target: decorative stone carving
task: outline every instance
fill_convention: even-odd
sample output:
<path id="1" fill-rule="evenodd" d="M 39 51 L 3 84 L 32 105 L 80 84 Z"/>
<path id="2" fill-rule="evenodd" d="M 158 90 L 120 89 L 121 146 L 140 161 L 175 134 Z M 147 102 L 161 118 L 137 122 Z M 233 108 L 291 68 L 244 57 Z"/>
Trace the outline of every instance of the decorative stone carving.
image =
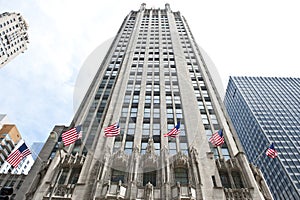
<path id="1" fill-rule="evenodd" d="M 63 167 L 78 166 L 83 165 L 83 164 L 85 160 L 85 156 L 83 155 L 79 155 L 77 152 L 76 155 L 68 154 L 64 155 L 60 163 L 62 167 L 63 165 Z"/>
<path id="2" fill-rule="evenodd" d="M 110 149 L 106 148 L 105 149 L 103 155 L 103 163 L 109 163 L 111 155 L 111 153 Z"/>
<path id="3" fill-rule="evenodd" d="M 92 169 L 91 173 L 91 177 L 96 177 L 97 176 L 97 172 L 98 172 L 100 166 L 100 162 L 97 160 L 95 163 L 93 168 Z"/>
<path id="4" fill-rule="evenodd" d="M 115 167 L 122 167 L 122 168 L 126 167 L 129 159 L 129 156 L 126 154 L 125 153 L 123 150 L 118 150 L 118 151 L 114 153 L 112 157 L 113 157 L 112 162 L 112 166 Z"/>
<path id="5" fill-rule="evenodd" d="M 145 199 L 148 200 L 153 200 L 153 185 L 149 182 L 148 182 L 145 187 Z"/>
<path id="6" fill-rule="evenodd" d="M 150 138 L 148 142 L 148 144 L 146 148 L 146 152 L 144 156 L 143 154 L 143 161 L 142 163 L 143 165 L 148 167 L 148 168 L 152 167 L 150 168 L 156 168 L 158 163 L 158 157 L 155 153 L 154 142 L 152 138 Z"/>
<path id="7" fill-rule="evenodd" d="M 176 154 L 175 161 L 175 166 L 178 166 L 187 167 L 188 165 L 189 158 L 184 154 L 180 151 Z"/>
<path id="8" fill-rule="evenodd" d="M 198 153 L 195 147 L 193 145 L 190 149 L 190 154 L 194 156 L 195 157 L 199 156 L 198 155 Z"/>
<path id="9" fill-rule="evenodd" d="M 262 175 L 259 169 L 259 168 L 252 164 L 250 164 L 250 167 L 256 181 L 260 191 L 263 195 L 266 200 L 271 200 L 272 198 L 269 193 L 268 190 L 269 192 L 267 185 L 266 185 Z"/>
<path id="10" fill-rule="evenodd" d="M 56 196 L 65 196 L 67 193 L 67 187 L 62 185 L 60 185 L 60 186 L 56 188 L 55 195 Z"/>

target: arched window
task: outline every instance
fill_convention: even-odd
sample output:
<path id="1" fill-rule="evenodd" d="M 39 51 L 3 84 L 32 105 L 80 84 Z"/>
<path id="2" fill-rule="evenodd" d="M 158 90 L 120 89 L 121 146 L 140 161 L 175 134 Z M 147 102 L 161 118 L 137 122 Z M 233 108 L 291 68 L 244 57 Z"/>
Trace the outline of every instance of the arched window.
<path id="1" fill-rule="evenodd" d="M 144 172 L 143 175 L 143 183 L 144 187 L 149 181 L 153 186 L 156 186 L 156 171 L 146 171 L 148 172 Z"/>
<path id="2" fill-rule="evenodd" d="M 68 182 L 70 184 L 76 184 L 79 178 L 81 170 L 81 166 L 80 169 L 78 166 L 77 168 L 73 168 Z"/>
<path id="3" fill-rule="evenodd" d="M 232 177 L 234 181 L 235 187 L 238 188 L 243 188 L 244 187 L 243 184 L 241 176 L 239 172 L 233 171 L 232 173 Z"/>
<path id="4" fill-rule="evenodd" d="M 228 174 L 227 172 L 220 172 L 220 177 L 222 185 L 224 188 L 231 188 L 231 186 Z"/>
<path id="5" fill-rule="evenodd" d="M 176 184 L 178 182 L 183 185 L 188 184 L 188 170 L 186 168 L 182 167 L 179 167 L 175 168 L 175 180 Z"/>
<path id="6" fill-rule="evenodd" d="M 63 169 L 60 176 L 59 175 L 59 179 L 58 184 L 65 184 L 69 171 L 69 168 L 63 168 Z"/>
<path id="7" fill-rule="evenodd" d="M 117 170 L 116 169 L 112 169 L 111 182 L 119 182 L 120 180 L 124 183 L 125 178 L 125 174 L 127 174 L 123 171 Z"/>

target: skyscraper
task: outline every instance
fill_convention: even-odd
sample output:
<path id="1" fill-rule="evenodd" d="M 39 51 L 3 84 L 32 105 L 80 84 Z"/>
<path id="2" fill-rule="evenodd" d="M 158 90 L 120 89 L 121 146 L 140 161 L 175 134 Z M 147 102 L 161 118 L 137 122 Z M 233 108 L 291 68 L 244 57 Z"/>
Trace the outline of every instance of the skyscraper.
<path id="1" fill-rule="evenodd" d="M 43 162 L 37 161 L 20 191 L 19 200 L 24 193 L 28 199 L 135 199 L 271 199 L 268 189 L 258 171 L 255 175 L 260 178 L 258 184 L 247 160 L 230 128 L 222 111 L 222 105 L 209 68 L 206 64 L 206 58 L 195 41 L 184 17 L 178 12 L 172 12 L 168 3 L 164 9 L 147 9 L 143 3 L 138 11 L 132 11 L 125 18 L 106 55 L 101 63 L 95 63 L 99 66 L 94 78 L 81 103 L 70 127 L 56 126 L 50 135 L 58 136 L 56 143 L 49 137 L 39 156 Z M 78 125 L 82 125 L 82 138 L 71 145 L 62 149 L 61 134 Z M 220 147 L 216 147 L 209 143 L 209 137 L 222 128 L 226 142 Z M 110 130 L 106 129 L 107 134 L 115 133 L 120 129 L 120 135 L 106 138 L 103 131 L 112 124 L 116 124 Z M 174 138 L 163 136 L 173 129 Z"/>
<path id="2" fill-rule="evenodd" d="M 10 13 L 6 12 L 1 14 L 0 15 L 0 68 L 2 67 L 8 62 L 21 53 L 23 53 L 27 48 L 27 46 L 26 46 L 29 41 L 27 32 L 28 26 L 24 19 L 23 18 L 19 13 Z"/>
<path id="3" fill-rule="evenodd" d="M 300 85 L 300 78 L 278 78 L 256 77 L 230 77 L 224 102 L 229 115 L 243 146 L 250 162 L 253 162 L 261 169 L 273 195 L 274 199 L 300 199 L 300 143 L 299 139 L 300 127 L 299 115 Z M 278 157 L 273 159 L 266 156 L 266 150 L 273 141 L 275 149 L 278 153 Z"/>

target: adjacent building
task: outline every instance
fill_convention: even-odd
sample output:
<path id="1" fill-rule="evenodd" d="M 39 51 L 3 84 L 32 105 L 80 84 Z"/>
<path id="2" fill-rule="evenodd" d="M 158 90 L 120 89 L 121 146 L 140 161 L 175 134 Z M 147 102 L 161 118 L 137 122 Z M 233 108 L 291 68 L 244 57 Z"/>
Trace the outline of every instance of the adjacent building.
<path id="1" fill-rule="evenodd" d="M 19 13 L 10 13 L 6 12 L 1 14 L 0 15 L 0 68 L 2 67 L 11 60 L 15 57 L 21 53 L 23 53 L 27 48 L 27 43 L 29 42 L 28 38 L 28 34 L 27 32 L 28 26 L 24 19 L 23 18 Z"/>
<path id="2" fill-rule="evenodd" d="M 211 66 L 207 64 L 209 59 L 196 43 L 185 18 L 178 12 L 173 12 L 167 3 L 164 9 L 147 9 L 143 3 L 139 10 L 130 12 L 125 18 L 101 63 L 88 63 L 98 66 L 98 70 L 69 127 L 55 126 L 24 183 L 18 192 L 16 199 L 154 199 L 272 199 L 267 186 L 257 167 L 250 166 L 235 134 L 228 124 L 217 88 L 211 72 Z M 63 147 L 60 134 L 78 125 L 82 125 L 82 139 L 67 147 Z M 221 147 L 212 146 L 208 139 L 221 128 L 224 132 L 225 142 Z M 115 137 L 104 137 L 104 129 L 115 122 L 119 123 L 121 134 Z M 178 137 L 164 137 L 164 134 L 173 129 L 180 121 L 180 133 Z"/>
<path id="3" fill-rule="evenodd" d="M 0 150 L 0 166 L 2 166 L 10 153 L 14 148 L 17 143 L 21 140 L 21 136 L 15 124 L 4 124 L 0 130 L 0 139 L 1 143 Z"/>
<path id="4" fill-rule="evenodd" d="M 18 190 L 19 190 L 23 183 L 26 177 L 26 175 L 22 174 L 4 174 L 0 173 L 0 186 L 3 187 L 12 187 L 14 192 L 13 193 L 10 197 L 10 200 L 14 200 L 15 197 Z M 3 197 L 2 199 L 4 199 Z"/>
<path id="5" fill-rule="evenodd" d="M 30 149 L 31 149 L 33 159 L 36 160 L 38 157 L 38 155 L 43 147 L 45 143 L 43 142 L 35 142 L 31 145 Z"/>
<path id="6" fill-rule="evenodd" d="M 30 155 L 23 159 L 17 168 L 12 167 L 6 160 L 8 156 L 12 151 L 16 150 L 21 143 L 23 143 L 22 137 L 17 128 L 15 124 L 9 124 L 9 120 L 8 120 L 6 115 L 0 115 L 0 187 L 11 187 L 14 189 L 14 193 L 12 194 L 11 199 L 14 199 L 18 189 L 20 188 L 25 178 L 34 162 L 32 156 Z"/>
<path id="7" fill-rule="evenodd" d="M 250 162 L 252 162 L 260 168 L 268 184 L 273 195 L 274 199 L 286 199 L 295 200 L 300 199 L 300 139 L 300 110 L 299 106 L 300 100 L 300 78 L 286 78 L 264 77 L 230 77 L 224 102 L 229 115 L 244 148 Z M 265 155 L 265 151 L 272 142 L 274 142 L 275 148 L 278 152 L 279 156 L 273 160 Z"/>
<path id="8" fill-rule="evenodd" d="M 6 160 L 8 156 L 11 152 L 15 150 L 24 142 L 15 124 L 4 124 L 0 130 L 0 173 L 5 174 L 28 174 L 29 171 L 34 162 L 32 155 L 30 155 L 23 159 L 16 169 L 15 168 L 9 164 Z"/>

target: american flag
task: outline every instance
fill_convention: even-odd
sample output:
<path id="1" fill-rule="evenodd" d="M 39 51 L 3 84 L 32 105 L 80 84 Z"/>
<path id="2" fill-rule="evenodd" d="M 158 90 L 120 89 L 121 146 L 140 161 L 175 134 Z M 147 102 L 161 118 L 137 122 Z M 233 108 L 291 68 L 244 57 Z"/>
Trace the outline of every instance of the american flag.
<path id="1" fill-rule="evenodd" d="M 276 158 L 278 156 L 278 152 L 276 151 L 274 147 L 274 143 L 272 143 L 266 152 L 266 155 L 270 157 L 271 158 Z"/>
<path id="2" fill-rule="evenodd" d="M 109 126 L 104 129 L 105 135 L 107 137 L 112 137 L 116 136 L 120 134 L 120 127 L 118 122 L 115 123 Z"/>
<path id="3" fill-rule="evenodd" d="M 218 132 L 214 133 L 210 139 L 209 140 L 212 144 L 216 146 L 220 146 L 224 143 L 224 139 L 222 130 L 221 128 Z"/>
<path id="4" fill-rule="evenodd" d="M 7 162 L 11 165 L 16 168 L 22 160 L 22 159 L 31 154 L 31 152 L 25 143 L 25 141 L 21 146 L 10 154 L 7 159 Z"/>
<path id="5" fill-rule="evenodd" d="M 164 137 L 169 137 L 167 136 L 175 138 L 180 132 L 180 122 L 178 122 L 176 126 L 170 131 L 168 133 L 164 134 Z"/>
<path id="6" fill-rule="evenodd" d="M 67 146 L 73 143 L 77 140 L 81 138 L 82 138 L 82 133 L 81 131 L 82 125 L 78 125 L 78 126 L 71 129 L 67 131 L 62 134 L 62 139 L 65 146 Z"/>

